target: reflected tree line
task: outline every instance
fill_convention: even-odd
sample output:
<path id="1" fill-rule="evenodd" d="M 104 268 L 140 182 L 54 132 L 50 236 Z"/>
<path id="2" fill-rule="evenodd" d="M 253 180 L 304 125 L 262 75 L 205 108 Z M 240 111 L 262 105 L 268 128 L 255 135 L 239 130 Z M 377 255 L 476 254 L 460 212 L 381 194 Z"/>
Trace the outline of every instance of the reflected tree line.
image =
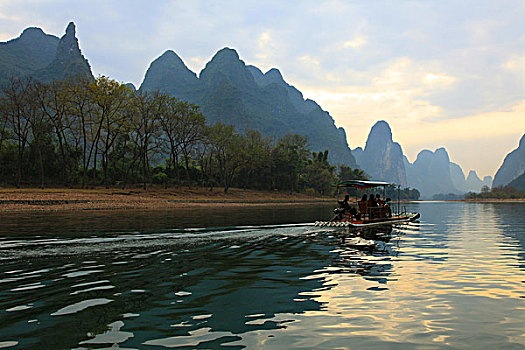
<path id="1" fill-rule="evenodd" d="M 137 92 L 125 85 L 102 76 L 93 81 L 68 80 L 43 83 L 29 79 L 13 78 L 3 87 L 0 96 L 0 183 L 16 186 L 62 186 L 88 188 L 95 186 L 114 186 L 123 188 L 140 185 L 145 188 L 153 184 L 168 186 L 221 186 L 226 191 L 232 186 L 251 189 L 293 191 L 307 191 L 324 195 L 331 192 L 330 185 L 340 179 L 365 179 L 364 171 L 343 166 L 338 169 L 328 162 L 328 151 L 312 153 L 304 136 L 288 135 L 276 139 L 264 136 L 257 131 L 249 130 L 241 135 L 233 126 L 220 123 L 208 125 L 198 106 L 158 92 Z"/>

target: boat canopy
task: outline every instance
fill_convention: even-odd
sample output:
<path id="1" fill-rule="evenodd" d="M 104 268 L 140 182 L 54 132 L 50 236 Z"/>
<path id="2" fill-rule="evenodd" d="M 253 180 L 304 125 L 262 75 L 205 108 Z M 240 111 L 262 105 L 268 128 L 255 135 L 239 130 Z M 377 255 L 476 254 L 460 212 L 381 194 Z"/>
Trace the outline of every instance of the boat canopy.
<path id="1" fill-rule="evenodd" d="M 333 184 L 332 185 L 332 186 L 339 187 L 346 187 L 363 188 L 382 187 L 386 186 L 393 185 L 393 184 L 387 182 L 377 181 L 354 180 L 346 180 Z"/>

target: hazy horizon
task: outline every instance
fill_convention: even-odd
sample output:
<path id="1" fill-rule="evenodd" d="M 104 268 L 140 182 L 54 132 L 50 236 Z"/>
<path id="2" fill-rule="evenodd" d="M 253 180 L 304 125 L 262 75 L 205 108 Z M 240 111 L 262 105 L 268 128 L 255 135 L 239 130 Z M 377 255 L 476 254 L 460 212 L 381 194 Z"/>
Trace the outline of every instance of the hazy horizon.
<path id="1" fill-rule="evenodd" d="M 346 130 L 350 147 L 364 147 L 370 128 L 379 120 L 386 120 L 392 128 L 394 141 L 399 142 L 411 162 L 422 149 L 446 148 L 451 160 L 461 165 L 466 175 L 473 168 L 480 177 L 493 176 L 508 153 L 517 147 L 525 128 L 525 27 L 522 21 L 525 4 L 520 2 L 493 3 L 486 1 L 456 3 L 448 2 L 397 2 L 349 3 L 341 1 L 303 2 L 294 5 L 280 2 L 228 2 L 220 3 L 171 1 L 146 5 L 138 1 L 97 1 L 72 5 L 66 1 L 20 1 L 15 3 L 0 0 L 0 42 L 18 37 L 23 29 L 32 26 L 40 27 L 48 34 L 62 36 L 69 21 L 75 21 L 82 53 L 90 61 L 94 75 L 106 75 L 121 82 L 131 82 L 139 86 L 150 63 L 168 49 L 175 51 L 194 72 L 198 73 L 217 51 L 226 46 L 236 49 L 242 60 L 265 71 L 273 67 L 278 68 L 288 83 L 295 86 L 308 98 L 315 100 Z"/>

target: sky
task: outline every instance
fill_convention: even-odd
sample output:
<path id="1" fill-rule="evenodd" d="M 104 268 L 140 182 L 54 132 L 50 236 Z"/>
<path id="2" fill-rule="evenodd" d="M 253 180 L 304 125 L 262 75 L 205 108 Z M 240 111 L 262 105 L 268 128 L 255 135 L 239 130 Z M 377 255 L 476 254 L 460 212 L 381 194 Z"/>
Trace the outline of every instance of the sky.
<path id="1" fill-rule="evenodd" d="M 90 61 L 94 75 L 105 75 L 122 82 L 131 82 L 139 86 L 151 61 L 169 49 L 175 51 L 194 72 L 198 73 L 220 48 L 229 47 L 236 49 L 242 60 L 265 71 L 274 67 L 279 69 L 286 81 L 329 112 L 337 126 L 345 127 L 350 147 L 364 147 L 371 127 L 379 120 L 386 120 L 392 128 L 394 141 L 399 142 L 411 162 L 422 149 L 446 148 L 452 161 L 461 165 L 466 175 L 473 168 L 480 177 L 495 174 L 507 153 L 516 148 L 525 128 L 525 1 L 429 1 L 390 0 L 332 1 L 251 1 L 190 1 L 32 0 L 0 0 L 0 42 L 19 36 L 23 29 L 30 26 L 41 27 L 46 33 L 62 36 L 68 23 L 74 20 L 83 55 Z"/>

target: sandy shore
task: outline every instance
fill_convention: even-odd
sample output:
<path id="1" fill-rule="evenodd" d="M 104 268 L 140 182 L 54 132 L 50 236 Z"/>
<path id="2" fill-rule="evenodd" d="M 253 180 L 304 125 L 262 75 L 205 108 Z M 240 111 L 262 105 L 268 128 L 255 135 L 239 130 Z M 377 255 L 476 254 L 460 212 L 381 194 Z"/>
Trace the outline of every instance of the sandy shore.
<path id="1" fill-rule="evenodd" d="M 39 211 L 88 210 L 133 209 L 159 209 L 197 207 L 245 206 L 306 205 L 320 203 L 336 203 L 334 198 L 308 196 L 304 194 L 294 194 L 237 189 L 233 188 L 226 193 L 220 187 L 211 191 L 207 188 L 150 189 L 146 190 L 138 189 L 121 190 L 117 189 L 94 189 L 90 190 L 72 189 L 0 189 L 0 212 Z"/>
<path id="2" fill-rule="evenodd" d="M 483 203 L 518 203 L 525 202 L 525 198 L 507 199 L 487 198 L 485 199 L 470 199 L 460 200 L 464 202 Z"/>

